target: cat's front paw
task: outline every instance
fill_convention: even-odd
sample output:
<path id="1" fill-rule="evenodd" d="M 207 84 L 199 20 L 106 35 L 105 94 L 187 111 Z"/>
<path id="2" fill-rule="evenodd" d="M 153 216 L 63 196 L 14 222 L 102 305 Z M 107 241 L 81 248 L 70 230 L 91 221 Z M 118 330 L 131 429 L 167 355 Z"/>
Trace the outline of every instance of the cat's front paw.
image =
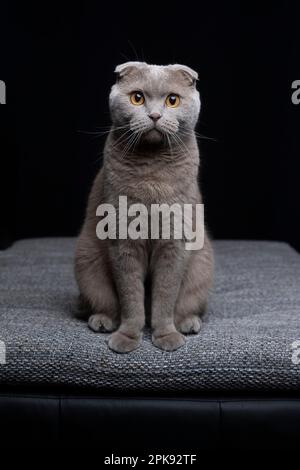
<path id="1" fill-rule="evenodd" d="M 113 333 L 109 339 L 108 344 L 109 348 L 118 353 L 128 353 L 134 350 L 139 346 L 141 338 L 131 338 L 120 332 L 117 331 Z"/>
<path id="2" fill-rule="evenodd" d="M 180 318 L 177 321 L 175 318 L 175 325 L 178 331 L 184 334 L 195 334 L 199 332 L 201 328 L 201 320 L 198 316 L 194 315 L 191 315 L 186 317 Z"/>
<path id="3" fill-rule="evenodd" d="M 99 314 L 94 314 L 90 316 L 88 320 L 88 324 L 89 328 L 96 332 L 111 332 L 117 329 L 118 325 L 118 323 L 112 318 L 105 314 Z"/>
<path id="4" fill-rule="evenodd" d="M 163 336 L 155 336 L 155 334 L 152 335 L 152 341 L 155 346 L 163 350 L 168 351 L 173 351 L 181 347 L 185 344 L 186 340 L 184 336 L 181 333 L 177 332 L 172 332 Z"/>

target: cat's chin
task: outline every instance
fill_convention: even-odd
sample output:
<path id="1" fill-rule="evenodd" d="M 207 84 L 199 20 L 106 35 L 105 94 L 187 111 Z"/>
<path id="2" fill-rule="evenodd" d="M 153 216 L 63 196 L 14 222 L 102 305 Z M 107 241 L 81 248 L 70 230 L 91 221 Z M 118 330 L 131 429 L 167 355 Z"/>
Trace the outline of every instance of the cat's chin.
<path id="1" fill-rule="evenodd" d="M 143 136 L 143 140 L 148 143 L 154 144 L 158 144 L 162 142 L 163 142 L 163 134 L 157 129 L 154 128 L 144 134 Z"/>

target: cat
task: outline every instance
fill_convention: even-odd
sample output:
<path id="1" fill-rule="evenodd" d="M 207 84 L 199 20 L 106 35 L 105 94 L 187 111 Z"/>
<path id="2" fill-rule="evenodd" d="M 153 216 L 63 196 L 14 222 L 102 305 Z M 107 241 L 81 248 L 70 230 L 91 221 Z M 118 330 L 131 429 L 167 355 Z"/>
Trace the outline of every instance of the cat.
<path id="1" fill-rule="evenodd" d="M 95 180 L 90 193 L 84 224 L 77 243 L 75 259 L 75 274 L 79 288 L 83 315 L 88 315 L 88 325 L 94 332 L 111 332 L 108 342 L 109 348 L 118 353 L 127 353 L 137 348 L 140 344 L 145 323 L 145 282 L 146 276 L 151 278 L 151 319 L 152 341 L 155 346 L 166 351 L 173 351 L 185 344 L 185 334 L 198 333 L 201 326 L 200 316 L 205 310 L 213 278 L 213 248 L 205 230 L 203 249 L 191 251 L 185 249 L 183 240 L 162 238 L 155 240 L 112 239 L 100 240 L 96 237 L 97 207 L 103 203 L 110 203 L 117 207 L 120 194 L 127 196 L 128 204 L 143 203 L 148 207 L 152 204 L 198 203 L 202 201 L 198 183 L 199 153 L 194 129 L 197 122 L 200 109 L 200 97 L 196 87 L 197 73 L 187 66 L 176 64 L 164 66 L 152 65 L 142 62 L 127 62 L 116 67 L 116 82 L 112 87 L 109 98 L 112 126 L 105 143 L 103 166 Z"/>

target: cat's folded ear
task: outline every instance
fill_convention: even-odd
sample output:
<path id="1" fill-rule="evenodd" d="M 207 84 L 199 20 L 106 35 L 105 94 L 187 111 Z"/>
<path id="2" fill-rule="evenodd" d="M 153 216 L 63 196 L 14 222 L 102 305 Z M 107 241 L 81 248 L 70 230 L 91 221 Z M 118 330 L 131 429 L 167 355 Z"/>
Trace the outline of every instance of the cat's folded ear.
<path id="1" fill-rule="evenodd" d="M 134 61 L 130 61 L 119 65 L 115 68 L 115 72 L 117 76 L 117 80 L 119 80 L 126 76 L 135 71 L 137 71 L 146 66 L 144 65 L 147 65 L 143 62 Z"/>
<path id="2" fill-rule="evenodd" d="M 182 74 L 183 76 L 191 86 L 195 86 L 198 79 L 198 73 L 189 67 L 184 65 L 178 64 L 173 64 L 168 66 L 173 70 Z"/>

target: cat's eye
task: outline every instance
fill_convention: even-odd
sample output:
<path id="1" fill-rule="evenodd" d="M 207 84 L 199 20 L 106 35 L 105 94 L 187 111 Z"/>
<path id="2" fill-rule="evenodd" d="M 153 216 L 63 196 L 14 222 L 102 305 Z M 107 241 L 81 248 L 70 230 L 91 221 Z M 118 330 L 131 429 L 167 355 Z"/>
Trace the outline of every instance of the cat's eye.
<path id="1" fill-rule="evenodd" d="M 180 102 L 180 97 L 176 94 L 170 94 L 166 99 L 166 105 L 169 107 L 175 108 L 179 106 Z"/>
<path id="2" fill-rule="evenodd" d="M 130 98 L 131 103 L 134 105 L 139 106 L 144 104 L 145 100 L 143 93 L 135 91 L 136 92 L 131 93 Z"/>

